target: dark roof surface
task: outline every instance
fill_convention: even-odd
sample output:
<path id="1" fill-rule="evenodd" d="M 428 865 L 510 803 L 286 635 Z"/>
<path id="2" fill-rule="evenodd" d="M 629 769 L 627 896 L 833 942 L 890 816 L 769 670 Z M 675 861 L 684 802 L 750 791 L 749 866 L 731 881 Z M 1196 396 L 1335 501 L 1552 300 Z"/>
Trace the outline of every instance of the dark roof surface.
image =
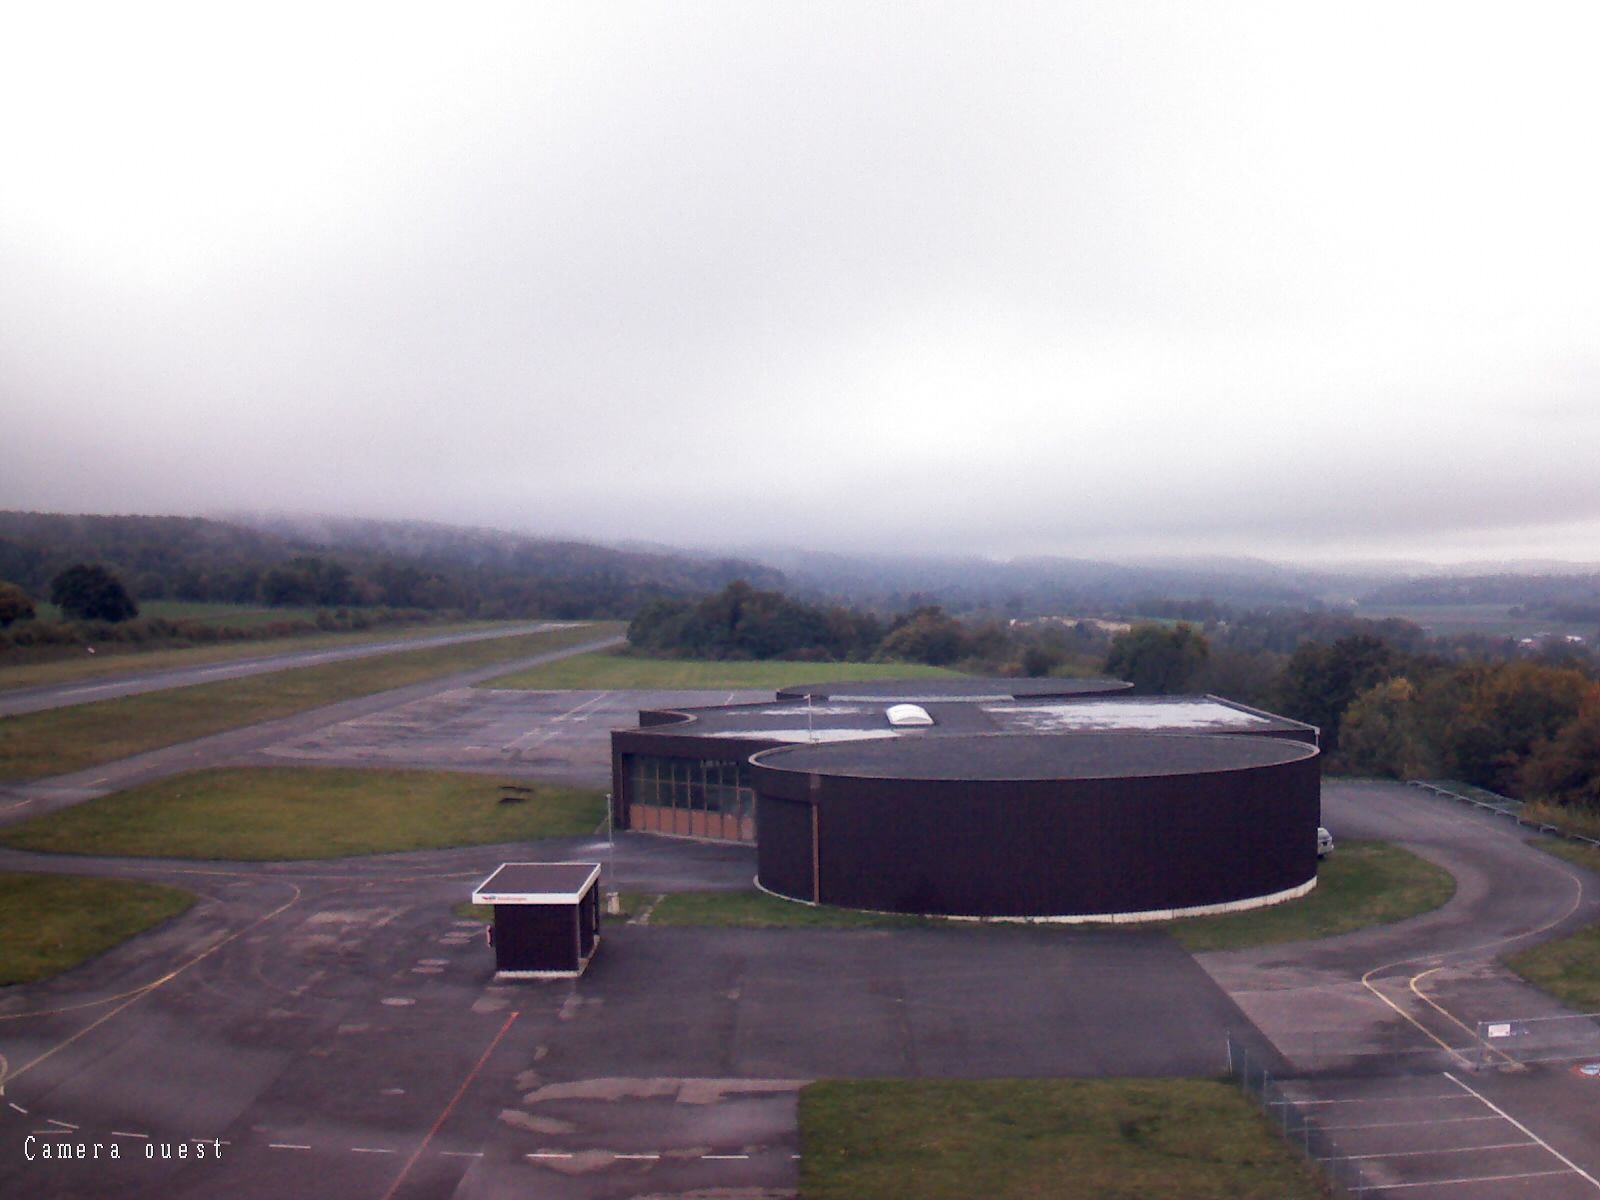
<path id="1" fill-rule="evenodd" d="M 643 732 L 664 735 L 790 742 L 863 740 L 868 734 L 917 740 L 975 733 L 1058 734 L 1173 732 L 1247 734 L 1309 730 L 1307 725 L 1209 696 L 1165 696 L 1141 697 L 1102 694 L 1077 697 L 1046 696 L 998 699 L 948 698 L 921 703 L 935 723 L 930 727 L 895 729 L 886 718 L 887 699 L 778 699 L 774 701 L 676 710 L 690 720 L 651 726 Z"/>
<path id="2" fill-rule="evenodd" d="M 809 695 L 815 699 L 851 700 L 858 699 L 884 703 L 950 700 L 999 699 L 1025 697 L 1094 695 L 1129 690 L 1132 684 L 1112 679 L 1077 679 L 1042 677 L 990 678 L 961 676 L 914 679 L 828 682 L 790 686 L 777 690 L 778 699 L 802 699 Z"/>
<path id="3" fill-rule="evenodd" d="M 1126 778 L 1228 771 L 1299 761 L 1319 753 L 1315 748 L 1298 741 L 1246 736 L 1221 737 L 1187 734 L 1082 733 L 1071 737 L 1014 735 L 958 735 L 935 738 L 906 738 L 810 744 L 762 751 L 751 760 L 757 765 L 780 770 L 840 776 L 934 780 L 1017 780 Z"/>
<path id="4" fill-rule="evenodd" d="M 576 896 L 589 880 L 599 872 L 601 864 L 586 862 L 565 862 L 561 863 L 504 863 L 474 891 L 474 895 L 489 894 L 508 898 L 518 896 Z"/>

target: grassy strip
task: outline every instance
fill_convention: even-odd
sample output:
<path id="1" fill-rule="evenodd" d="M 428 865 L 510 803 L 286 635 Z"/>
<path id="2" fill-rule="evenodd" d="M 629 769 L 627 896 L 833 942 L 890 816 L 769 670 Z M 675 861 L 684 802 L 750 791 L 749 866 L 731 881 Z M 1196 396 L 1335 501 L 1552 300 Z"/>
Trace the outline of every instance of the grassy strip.
<path id="1" fill-rule="evenodd" d="M 1171 921 L 1162 926 L 1189 950 L 1196 952 L 1315 939 L 1400 920 L 1437 908 L 1453 896 L 1455 884 L 1450 874 L 1394 845 L 1356 842 L 1343 844 L 1335 856 L 1322 864 L 1318 886 L 1306 897 L 1269 908 L 1234 914 Z M 654 925 L 756 928 L 886 928 L 929 927 L 995 929 L 997 924 L 878 913 L 790 902 L 758 891 L 678 892 L 664 896 L 649 918 Z M 623 908 L 636 912 L 651 898 L 637 893 L 623 893 Z M 999 928 L 1083 929 L 1063 922 L 1032 925 L 1004 923 Z"/>
<path id="2" fill-rule="evenodd" d="M 1508 957 L 1504 962 L 1517 974 L 1579 1012 L 1600 1012 L 1600 924 L 1592 924 L 1574 934 L 1536 946 Z"/>
<path id="3" fill-rule="evenodd" d="M 0 873 L 0 985 L 31 982 L 54 976 L 189 908 L 195 897 L 179 889 L 140 882 L 71 876 Z"/>
<path id="4" fill-rule="evenodd" d="M 1506 965 L 1530 982 L 1580 1012 L 1600 1012 L 1600 923 L 1595 923 L 1568 936 L 1541 944 L 1507 957 Z M 1600 873 L 1600 849 L 1580 844 L 1539 837 L 1529 843 L 1537 848 L 1593 872 Z"/>
<path id="5" fill-rule="evenodd" d="M 1529 844 L 1542 851 L 1594 872 L 1600 873 L 1600 849 L 1579 843 L 1549 838 L 1530 839 Z"/>
<path id="6" fill-rule="evenodd" d="M 907 663 L 826 663 L 779 661 L 749 661 L 737 662 L 646 658 L 618 652 L 604 652 L 579 656 L 489 680 L 477 686 L 510 689 L 751 689 L 766 690 L 823 680 L 866 680 L 900 678 L 948 677 L 960 674 L 947 669 Z"/>
<path id="7" fill-rule="evenodd" d="M 268 861 L 324 858 L 505 842 L 590 833 L 604 817 L 603 793 L 593 790 L 537 785 L 529 801 L 513 804 L 499 804 L 499 786 L 492 776 L 443 772 L 276 767 L 256 769 L 213 769 L 166 778 L 0 830 L 0 844 L 39 852 Z"/>
<path id="8" fill-rule="evenodd" d="M 1567 832 L 1600 840 L 1600 812 L 1573 806 L 1555 804 L 1547 801 L 1528 801 L 1521 806 L 1520 815 L 1524 820 L 1538 824 L 1548 824 Z"/>
<path id="9" fill-rule="evenodd" d="M 1446 871 L 1397 846 L 1384 842 L 1341 842 L 1337 851 L 1320 865 L 1318 886 L 1304 898 L 1267 908 L 1238 913 L 1178 920 L 1168 927 L 1176 939 L 1192 952 L 1224 950 L 1329 937 L 1376 925 L 1390 924 L 1440 907 L 1454 895 L 1455 879 Z"/>
<path id="10" fill-rule="evenodd" d="M 827 1081 L 807 1086 L 800 1094 L 801 1192 L 809 1200 L 966 1200 L 980 1196 L 990 1200 L 1225 1200 L 1309 1200 L 1331 1194 L 1307 1160 L 1277 1138 L 1256 1107 L 1238 1089 L 1217 1080 L 1160 1079 L 1156 1080 L 905 1080 Z"/>
<path id="11" fill-rule="evenodd" d="M 677 892 L 663 896 L 650 914 L 650 924 L 660 926 L 690 926 L 724 928 L 827 928 L 831 929 L 924 927 L 955 924 L 942 919 L 892 914 L 880 914 L 820 905 L 814 906 L 786 900 L 758 891 Z M 625 913 L 638 913 L 656 897 L 649 894 L 623 892 L 621 903 Z"/>
<path id="12" fill-rule="evenodd" d="M 618 623 L 595 623 L 588 626 L 414 650 L 156 692 L 0 719 L 0 778 L 24 779 L 75 771 L 169 745 L 286 716 L 336 702 L 600 638 L 620 630 Z"/>
<path id="13" fill-rule="evenodd" d="M 111 644 L 99 646 L 93 657 L 81 652 L 71 659 L 0 666 L 0 692 L 20 688 L 106 679 L 140 673 L 310 650 L 335 649 L 388 640 L 408 640 L 449 634 L 485 631 L 510 622 L 475 621 L 444 624 L 394 624 L 357 632 L 311 633 L 284 638 L 254 639 L 171 649 L 145 650 L 134 644 Z"/>

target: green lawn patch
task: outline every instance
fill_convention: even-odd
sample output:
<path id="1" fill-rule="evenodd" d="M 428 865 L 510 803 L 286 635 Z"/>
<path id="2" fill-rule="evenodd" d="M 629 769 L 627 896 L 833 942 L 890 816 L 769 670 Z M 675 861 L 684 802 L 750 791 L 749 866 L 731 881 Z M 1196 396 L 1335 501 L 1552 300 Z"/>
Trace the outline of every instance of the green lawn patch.
<path id="1" fill-rule="evenodd" d="M 1516 973 L 1577 1011 L 1591 1013 L 1600 1012 L 1600 924 L 1591 924 L 1577 933 L 1536 946 L 1507 957 L 1505 962 Z"/>
<path id="2" fill-rule="evenodd" d="M 293 714 L 339 701 L 418 683 L 478 667 L 603 638 L 621 631 L 620 623 L 600 623 L 546 632 L 396 652 L 360 659 L 162 691 L 0 719 L 0 779 L 27 779 L 79 770 L 168 745 Z"/>
<path id="3" fill-rule="evenodd" d="M 1150 1080 L 902 1080 L 828 1081 L 807 1086 L 800 1094 L 801 1192 L 808 1200 L 1045 1200 L 1310 1200 L 1331 1194 L 1310 1163 L 1278 1138 L 1249 1099 L 1224 1081 L 1154 1079 Z"/>
<path id="4" fill-rule="evenodd" d="M 205 770 L 163 779 L 65 809 L 0 831 L 0 844 L 41 852 L 238 860 L 288 860 L 325 858 L 505 842 L 591 833 L 604 818 L 603 792 L 539 784 L 525 803 L 500 804 L 498 782 L 493 776 L 444 772 L 284 767 Z"/>
<path id="5" fill-rule="evenodd" d="M 649 918 L 651 925 L 735 928 L 897 928 L 954 924 L 946 920 L 894 914 L 881 914 L 828 906 L 802 904 L 755 890 L 669 893 L 659 898 L 649 893 L 622 893 L 621 905 L 626 913 L 637 914 L 655 902 Z"/>
<path id="6" fill-rule="evenodd" d="M 1440 907 L 1454 895 L 1455 880 L 1448 872 L 1393 844 L 1357 841 L 1340 843 L 1336 852 L 1319 865 L 1319 884 L 1305 897 L 1263 909 L 1225 915 L 1182 919 L 1167 926 L 1184 946 L 1194 952 L 1231 949 L 1328 937 L 1372 926 L 1390 924 Z"/>
<path id="7" fill-rule="evenodd" d="M 473 621 L 442 624 L 390 624 L 358 632 L 319 632 L 272 639 L 260 638 L 178 648 L 148 649 L 138 643 L 97 643 L 97 652 L 91 656 L 81 647 L 73 648 L 74 658 L 0 665 L 0 692 L 20 688 L 105 679 L 146 672 L 288 653 L 300 650 L 342 648 L 378 641 L 415 639 L 454 633 L 486 631 L 510 622 Z M 276 613 L 300 610 L 263 610 Z"/>
<path id="8" fill-rule="evenodd" d="M 601 652 L 574 657 L 490 680 L 478 686 L 494 688 L 550 690 L 692 689 L 748 689 L 765 690 L 825 680 L 862 680 L 956 676 L 959 672 L 919 664 L 897 663 L 827 663 L 780 661 L 722 661 L 650 658 L 618 652 Z"/>
<path id="9" fill-rule="evenodd" d="M 1397 921 L 1437 908 L 1453 896 L 1455 884 L 1449 873 L 1404 850 L 1386 843 L 1350 842 L 1321 864 L 1319 885 L 1306 897 L 1261 910 L 1122 928 L 1164 928 L 1189 950 L 1197 952 L 1315 939 Z M 669 893 L 659 899 L 649 917 L 652 925 L 758 928 L 894 928 L 933 927 L 978 930 L 1040 929 L 1071 930 L 1087 927 L 1068 923 L 982 922 L 870 912 L 793 902 L 756 890 Z M 647 893 L 623 893 L 623 909 L 635 914 L 656 898 Z"/>
<path id="10" fill-rule="evenodd" d="M 1550 838 L 1536 838 L 1530 840 L 1529 844 L 1542 851 L 1594 872 L 1600 873 L 1600 848 L 1593 847 L 1580 843 Z"/>
<path id="11" fill-rule="evenodd" d="M 141 882 L 73 876 L 0 873 L 0 985 L 32 982 L 54 976 L 186 910 L 195 901 L 192 895 L 179 889 Z"/>
<path id="12" fill-rule="evenodd" d="M 1507 966 L 1533 984 L 1580 1012 L 1600 1012 L 1600 922 L 1588 926 L 1571 935 L 1542 944 L 1506 957 Z M 1582 844 L 1538 837 L 1529 843 L 1537 848 L 1583 868 L 1600 873 L 1600 849 Z"/>

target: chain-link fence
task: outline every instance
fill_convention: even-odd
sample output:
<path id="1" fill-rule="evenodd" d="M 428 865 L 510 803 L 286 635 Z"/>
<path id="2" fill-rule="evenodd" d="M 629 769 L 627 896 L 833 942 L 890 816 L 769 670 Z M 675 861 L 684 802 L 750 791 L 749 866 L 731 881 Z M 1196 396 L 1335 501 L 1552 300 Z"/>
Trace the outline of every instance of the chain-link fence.
<path id="1" fill-rule="evenodd" d="M 1285 1141 L 1298 1148 L 1320 1168 L 1336 1196 L 1360 1197 L 1378 1186 L 1362 1170 L 1359 1163 L 1343 1155 L 1336 1141 L 1285 1089 L 1283 1080 L 1274 1077 L 1267 1065 L 1230 1037 L 1228 1043 L 1230 1074 L 1245 1092 L 1255 1098 L 1270 1121 L 1277 1127 Z"/>
<path id="2" fill-rule="evenodd" d="M 1481 1068 L 1507 1061 L 1531 1063 L 1591 1058 L 1600 1063 L 1600 1012 L 1479 1021 L 1477 1025 L 1478 1054 L 1476 1065 Z"/>

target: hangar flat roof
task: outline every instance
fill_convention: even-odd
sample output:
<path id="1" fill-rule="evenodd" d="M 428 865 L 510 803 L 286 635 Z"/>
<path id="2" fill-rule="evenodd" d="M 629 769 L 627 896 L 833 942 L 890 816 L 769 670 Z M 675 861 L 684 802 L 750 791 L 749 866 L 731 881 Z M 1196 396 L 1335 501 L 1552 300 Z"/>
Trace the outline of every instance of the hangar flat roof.
<path id="1" fill-rule="evenodd" d="M 576 904 L 599 877 L 602 864 L 590 862 L 561 862 L 557 863 L 503 863 L 473 891 L 472 902 L 480 904 Z"/>
<path id="2" fill-rule="evenodd" d="M 752 757 L 754 765 L 808 774 L 925 780 L 982 781 L 1125 778 L 1232 771 L 1304 760 L 1319 753 L 1315 747 L 1299 741 L 1257 737 L 1217 737 L 1198 734 L 1087 733 L 1073 736 L 964 735 L 913 742 L 907 739 L 805 745 L 764 750 Z"/>
<path id="3" fill-rule="evenodd" d="M 1023 697 L 1096 695 L 1130 690 L 1133 685 L 1121 680 L 1099 678 L 999 677 L 951 676 L 896 680 L 843 681 L 796 685 L 778 689 L 778 700 L 803 699 L 807 696 L 820 700 L 922 703 L 941 700 L 992 701 Z"/>
<path id="4" fill-rule="evenodd" d="M 1211 696 L 1165 696 L 1147 697 L 1092 695 L 1085 697 L 1035 697 L 1024 699 L 948 699 L 922 703 L 934 724 L 922 727 L 893 727 L 885 700 L 844 701 L 836 698 L 821 703 L 791 699 L 760 703 L 674 710 L 688 720 L 647 726 L 644 733 L 786 742 L 857 740 L 872 737 L 903 737 L 919 739 L 981 733 L 1060 734 L 1157 732 L 1310 734 L 1312 727 Z"/>

